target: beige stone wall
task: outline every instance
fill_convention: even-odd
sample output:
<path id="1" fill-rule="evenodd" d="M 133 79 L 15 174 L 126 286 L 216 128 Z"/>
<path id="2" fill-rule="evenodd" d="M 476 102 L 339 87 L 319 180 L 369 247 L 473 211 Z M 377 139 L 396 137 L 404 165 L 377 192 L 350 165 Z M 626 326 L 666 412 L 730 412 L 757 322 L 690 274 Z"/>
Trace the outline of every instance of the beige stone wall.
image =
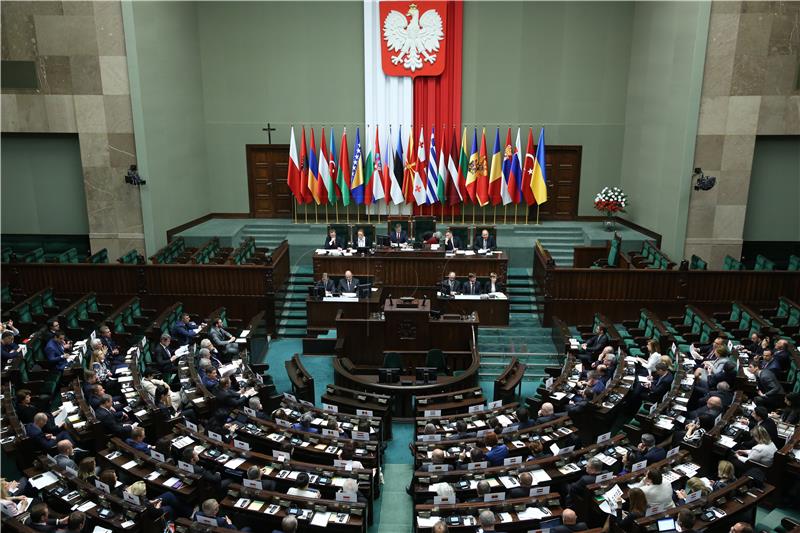
<path id="1" fill-rule="evenodd" d="M 144 251 L 143 221 L 138 189 L 122 182 L 128 165 L 135 163 L 135 147 L 126 55 L 120 2 L 38 1 L 3 1 L 0 5 L 2 28 L 2 60 L 36 60 L 40 88 L 35 91 L 4 90 L 2 94 L 2 132 L 78 133 L 79 138 L 92 251 L 106 247 L 112 260 L 132 248 Z"/>
<path id="2" fill-rule="evenodd" d="M 800 2 L 738 2 L 714 1 L 712 6 L 695 155 L 695 167 L 701 167 L 706 174 L 717 176 L 717 186 L 710 191 L 692 191 L 688 218 L 685 257 L 696 254 L 707 260 L 711 268 L 719 268 L 726 254 L 739 258 L 741 252 L 756 135 L 800 135 Z"/>

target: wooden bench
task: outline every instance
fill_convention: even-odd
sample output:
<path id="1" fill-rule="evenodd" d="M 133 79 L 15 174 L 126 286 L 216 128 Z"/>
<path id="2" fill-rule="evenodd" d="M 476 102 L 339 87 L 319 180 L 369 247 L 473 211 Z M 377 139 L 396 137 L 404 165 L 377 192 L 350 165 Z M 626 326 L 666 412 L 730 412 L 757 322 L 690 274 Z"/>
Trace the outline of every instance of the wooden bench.
<path id="1" fill-rule="evenodd" d="M 314 381 L 313 377 L 304 367 L 301 362 L 298 354 L 294 354 L 291 359 L 285 362 L 285 367 L 292 386 L 292 392 L 296 397 L 307 401 L 313 404 L 315 402 Z"/>
<path id="2" fill-rule="evenodd" d="M 501 400 L 505 403 L 513 401 L 517 389 L 521 395 L 522 383 L 526 368 L 526 364 L 520 362 L 517 357 L 512 357 L 512 359 L 502 374 L 495 379 L 494 386 L 493 401 Z"/>

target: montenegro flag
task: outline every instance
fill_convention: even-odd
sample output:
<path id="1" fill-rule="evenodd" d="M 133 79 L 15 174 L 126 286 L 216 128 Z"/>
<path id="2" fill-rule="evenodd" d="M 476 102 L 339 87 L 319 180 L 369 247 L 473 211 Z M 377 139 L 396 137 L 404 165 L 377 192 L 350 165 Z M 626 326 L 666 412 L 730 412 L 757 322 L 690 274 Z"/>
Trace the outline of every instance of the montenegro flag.
<path id="1" fill-rule="evenodd" d="M 533 170 L 530 183 L 530 186 L 537 204 L 544 204 L 547 200 L 546 172 L 545 157 L 545 145 L 544 126 L 540 132 L 539 140 L 537 146 L 535 159 L 533 163 Z"/>

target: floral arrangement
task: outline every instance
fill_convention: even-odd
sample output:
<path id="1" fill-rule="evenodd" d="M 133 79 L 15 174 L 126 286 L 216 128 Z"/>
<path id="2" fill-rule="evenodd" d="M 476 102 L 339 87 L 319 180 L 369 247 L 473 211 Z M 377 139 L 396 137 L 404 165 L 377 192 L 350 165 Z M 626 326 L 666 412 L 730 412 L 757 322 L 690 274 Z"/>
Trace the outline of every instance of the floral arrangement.
<path id="1" fill-rule="evenodd" d="M 619 212 L 624 212 L 628 204 L 628 198 L 621 188 L 617 187 L 604 187 L 596 196 L 594 202 L 594 208 L 603 213 L 610 217 Z"/>

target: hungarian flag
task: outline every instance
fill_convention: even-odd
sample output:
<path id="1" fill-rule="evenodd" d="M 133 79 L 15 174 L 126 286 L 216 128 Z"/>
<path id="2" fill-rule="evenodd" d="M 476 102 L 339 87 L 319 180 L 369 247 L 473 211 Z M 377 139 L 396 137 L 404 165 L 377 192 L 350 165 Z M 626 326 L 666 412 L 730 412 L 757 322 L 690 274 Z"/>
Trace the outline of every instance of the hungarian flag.
<path id="1" fill-rule="evenodd" d="M 511 135 L 511 129 L 509 126 L 508 130 L 503 155 L 502 170 L 501 193 L 502 201 L 504 206 L 514 201 L 511 191 L 511 170 L 513 155 L 513 151 Z"/>
<path id="2" fill-rule="evenodd" d="M 340 197 L 343 206 L 348 206 L 350 202 L 350 175 L 347 170 L 350 164 L 348 150 L 346 135 L 346 128 L 344 128 L 341 143 L 341 150 L 339 156 L 339 161 L 337 177 L 337 193 Z"/>
<path id="3" fill-rule="evenodd" d="M 409 140 L 407 146 L 407 153 L 404 166 L 403 185 L 403 195 L 406 203 L 411 205 L 414 200 L 414 181 L 416 169 L 415 150 L 415 144 L 413 140 L 413 128 L 409 135 Z"/>
<path id="4" fill-rule="evenodd" d="M 497 205 L 502 202 L 501 187 L 501 183 L 503 180 L 502 170 L 503 158 L 501 151 L 499 136 L 499 128 L 496 128 L 496 133 L 489 177 L 489 195 L 492 205 Z"/>
<path id="5" fill-rule="evenodd" d="M 426 179 L 421 175 L 420 170 L 424 175 L 426 166 L 426 160 L 424 140 L 424 132 L 421 126 L 419 141 L 417 145 L 417 157 L 414 174 L 413 195 L 417 205 L 426 205 L 428 197 L 427 192 Z"/>
<path id="6" fill-rule="evenodd" d="M 452 206 L 463 202 L 463 198 L 460 183 L 458 167 L 454 158 L 458 158 L 459 153 L 456 134 L 456 130 L 454 128 L 452 137 L 451 148 L 448 159 L 447 168 L 450 180 L 447 188 L 448 190 L 448 205 Z M 464 136 L 466 139 L 466 128 L 465 130 Z"/>
<path id="7" fill-rule="evenodd" d="M 401 126 L 398 130 L 396 147 L 392 154 L 392 169 L 390 177 L 390 187 L 389 189 L 392 202 L 396 205 L 403 203 L 404 199 L 403 190 L 401 186 L 404 182 L 403 150 Z"/>
<path id="8" fill-rule="evenodd" d="M 379 130 L 377 125 L 376 127 L 375 140 L 375 150 L 373 155 L 372 164 L 373 165 L 371 182 L 372 186 L 372 202 L 375 203 L 384 197 L 383 180 L 382 172 L 383 164 L 381 158 L 379 142 Z"/>
<path id="9" fill-rule="evenodd" d="M 298 162 L 297 150 L 294 132 L 292 125 L 290 135 L 289 165 L 287 179 L 287 183 L 295 198 L 298 203 L 302 203 L 303 200 L 300 188 L 300 168 Z"/>
<path id="10" fill-rule="evenodd" d="M 336 161 L 336 148 L 333 128 L 331 128 L 330 137 L 329 169 L 331 185 L 328 191 L 328 202 L 332 205 L 337 205 L 337 200 L 341 198 L 341 192 L 338 185 L 340 171 Z"/>
<path id="11" fill-rule="evenodd" d="M 360 132 L 358 128 L 357 129 L 356 139 L 354 147 L 354 154 L 351 166 L 350 180 L 352 195 L 355 203 L 359 205 L 364 203 L 364 198 L 365 194 L 364 189 L 363 155 L 360 140 Z"/>
<path id="12" fill-rule="evenodd" d="M 328 154 L 328 149 L 326 145 L 325 131 L 323 126 L 322 131 L 322 136 L 320 148 L 319 162 L 319 173 L 317 181 L 317 194 L 320 204 L 325 205 L 328 203 L 328 192 L 332 187 L 330 171 L 330 158 Z"/>
<path id="13" fill-rule="evenodd" d="M 480 149 L 476 174 L 477 185 L 476 194 L 478 202 L 482 207 L 488 204 L 490 200 L 489 195 L 489 184 L 487 172 L 487 153 L 485 131 L 484 127 L 482 134 Z"/>
<path id="14" fill-rule="evenodd" d="M 508 182 L 508 191 L 513 203 L 520 203 L 521 201 L 520 197 L 522 178 L 522 171 L 520 158 L 521 156 L 520 133 L 520 129 L 518 128 L 511 165 L 509 181 Z"/>
<path id="15" fill-rule="evenodd" d="M 477 194 L 478 177 L 480 173 L 480 165 L 477 141 L 477 129 L 475 128 L 474 130 L 472 146 L 467 167 L 467 171 L 465 183 L 467 192 L 473 204 L 478 203 Z"/>
<path id="16" fill-rule="evenodd" d="M 311 128 L 311 142 L 309 152 L 309 160 L 308 167 L 309 165 L 308 178 L 308 187 L 316 204 L 319 205 L 320 201 L 318 185 L 318 174 L 319 170 L 316 152 L 314 132 L 313 128 Z"/>
<path id="17" fill-rule="evenodd" d="M 522 184 L 521 189 L 527 205 L 534 205 L 536 202 L 531 185 L 531 179 L 533 172 L 534 162 L 535 156 L 532 135 L 532 128 L 529 128 L 529 132 L 522 175 Z"/>

